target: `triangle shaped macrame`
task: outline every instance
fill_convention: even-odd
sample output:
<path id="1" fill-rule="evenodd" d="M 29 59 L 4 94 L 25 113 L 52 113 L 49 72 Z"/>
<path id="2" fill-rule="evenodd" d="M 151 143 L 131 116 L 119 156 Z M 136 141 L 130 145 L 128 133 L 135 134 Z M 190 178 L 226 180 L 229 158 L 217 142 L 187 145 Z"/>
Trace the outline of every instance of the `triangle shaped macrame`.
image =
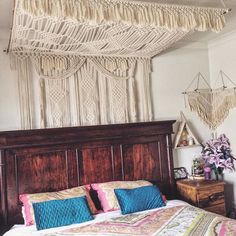
<path id="1" fill-rule="evenodd" d="M 177 134 L 176 135 L 174 144 L 174 148 L 186 147 L 190 147 L 196 145 L 200 145 L 199 141 L 198 140 L 195 136 L 190 127 L 182 111 L 180 114 L 181 118 L 180 119 L 180 123 Z"/>
<path id="2" fill-rule="evenodd" d="M 215 130 L 218 126 L 222 124 L 229 114 L 230 110 L 236 107 L 236 84 L 222 71 L 220 71 L 219 76 L 222 81 L 222 88 L 212 89 L 206 80 L 201 73 L 198 73 L 196 77 L 193 80 L 190 85 L 184 93 L 187 99 L 187 102 L 191 111 L 195 111 L 202 120 L 210 129 Z M 207 85 L 208 88 L 204 89 L 199 89 L 200 80 L 204 81 Z M 192 85 L 194 81 L 197 81 L 197 88 L 192 91 L 187 91 Z M 226 78 L 234 87 L 232 88 L 227 88 L 224 79 Z"/>

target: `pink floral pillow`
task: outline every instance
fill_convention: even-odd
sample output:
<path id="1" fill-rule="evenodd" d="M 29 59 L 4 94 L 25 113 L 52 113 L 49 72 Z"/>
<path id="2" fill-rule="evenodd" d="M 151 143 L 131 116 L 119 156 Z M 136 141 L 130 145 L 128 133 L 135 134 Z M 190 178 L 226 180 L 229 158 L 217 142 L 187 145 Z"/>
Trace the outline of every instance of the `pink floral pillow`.
<path id="1" fill-rule="evenodd" d="M 72 198 L 76 197 L 85 196 L 87 197 L 88 204 L 91 210 L 92 214 L 96 214 L 98 212 L 97 211 L 94 205 L 87 189 L 86 186 L 80 186 L 73 188 L 64 190 L 56 192 L 34 193 L 36 194 L 21 194 L 19 197 L 21 201 L 23 204 L 22 212 L 25 220 L 25 225 L 27 226 L 35 224 L 34 213 L 32 205 L 32 203 L 38 202 L 42 202 L 52 200 Z"/>
<path id="2" fill-rule="evenodd" d="M 153 185 L 149 182 L 144 180 L 139 180 L 137 181 L 116 181 L 103 183 L 95 184 L 91 184 L 92 188 L 97 191 L 98 197 L 100 201 L 104 212 L 106 212 L 120 209 L 119 204 L 115 195 L 114 190 L 115 189 L 122 188 L 127 189 L 131 189 L 139 187 Z"/>

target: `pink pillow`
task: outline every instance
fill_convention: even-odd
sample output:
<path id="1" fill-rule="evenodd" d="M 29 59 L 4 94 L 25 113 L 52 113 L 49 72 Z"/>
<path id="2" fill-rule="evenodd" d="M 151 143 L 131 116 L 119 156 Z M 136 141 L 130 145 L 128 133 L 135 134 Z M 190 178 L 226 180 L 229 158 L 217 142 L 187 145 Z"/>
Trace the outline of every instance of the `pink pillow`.
<path id="1" fill-rule="evenodd" d="M 22 194 L 19 196 L 20 200 L 23 204 L 23 213 L 25 221 L 25 225 L 27 226 L 35 224 L 34 213 L 32 205 L 32 203 L 37 202 L 42 202 L 51 200 L 64 199 L 77 197 L 86 196 L 88 203 L 89 206 L 93 215 L 94 214 L 98 213 L 94 205 L 87 189 L 86 186 L 81 186 L 73 188 L 64 190 L 56 192 L 34 193 L 36 194 Z"/>
<path id="2" fill-rule="evenodd" d="M 91 184 L 92 188 L 97 191 L 99 200 L 100 200 L 103 211 L 106 212 L 120 209 L 119 204 L 115 195 L 114 190 L 115 189 L 122 188 L 127 189 L 131 189 L 139 187 L 153 185 L 149 182 L 144 180 L 139 180 L 137 181 L 115 181 L 103 183 L 99 183 Z"/>

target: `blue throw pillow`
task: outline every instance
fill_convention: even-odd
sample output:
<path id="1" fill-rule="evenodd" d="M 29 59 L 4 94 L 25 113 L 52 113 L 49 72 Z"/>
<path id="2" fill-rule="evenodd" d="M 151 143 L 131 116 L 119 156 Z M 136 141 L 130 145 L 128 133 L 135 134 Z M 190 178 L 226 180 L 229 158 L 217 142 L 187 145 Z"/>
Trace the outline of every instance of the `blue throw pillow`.
<path id="1" fill-rule="evenodd" d="M 116 189 L 114 190 L 120 206 L 122 214 L 127 214 L 136 212 L 141 211 L 157 208 L 164 206 L 165 206 L 165 204 L 162 198 L 162 196 L 159 190 L 156 186 L 143 186 L 145 187 L 141 187 L 132 189 Z"/>
<path id="2" fill-rule="evenodd" d="M 93 215 L 92 217 L 90 209 L 88 206 L 87 200 L 85 196 L 81 196 L 83 197 L 74 198 L 59 200 L 53 200 L 42 202 L 37 203 L 33 203 L 33 206 L 37 230 L 41 230 L 46 229 L 57 227 L 64 226 L 72 224 L 85 222 L 88 221 L 93 220 Z"/>

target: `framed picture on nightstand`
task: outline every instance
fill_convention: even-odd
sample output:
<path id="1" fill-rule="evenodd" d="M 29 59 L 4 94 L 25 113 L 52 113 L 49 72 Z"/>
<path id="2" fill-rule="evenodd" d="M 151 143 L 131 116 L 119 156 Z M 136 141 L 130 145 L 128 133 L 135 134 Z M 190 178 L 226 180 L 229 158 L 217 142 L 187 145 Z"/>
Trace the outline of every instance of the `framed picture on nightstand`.
<path id="1" fill-rule="evenodd" d="M 186 168 L 184 167 L 180 167 L 178 168 L 174 168 L 174 176 L 175 180 L 185 179 L 188 178 L 188 174 Z"/>

